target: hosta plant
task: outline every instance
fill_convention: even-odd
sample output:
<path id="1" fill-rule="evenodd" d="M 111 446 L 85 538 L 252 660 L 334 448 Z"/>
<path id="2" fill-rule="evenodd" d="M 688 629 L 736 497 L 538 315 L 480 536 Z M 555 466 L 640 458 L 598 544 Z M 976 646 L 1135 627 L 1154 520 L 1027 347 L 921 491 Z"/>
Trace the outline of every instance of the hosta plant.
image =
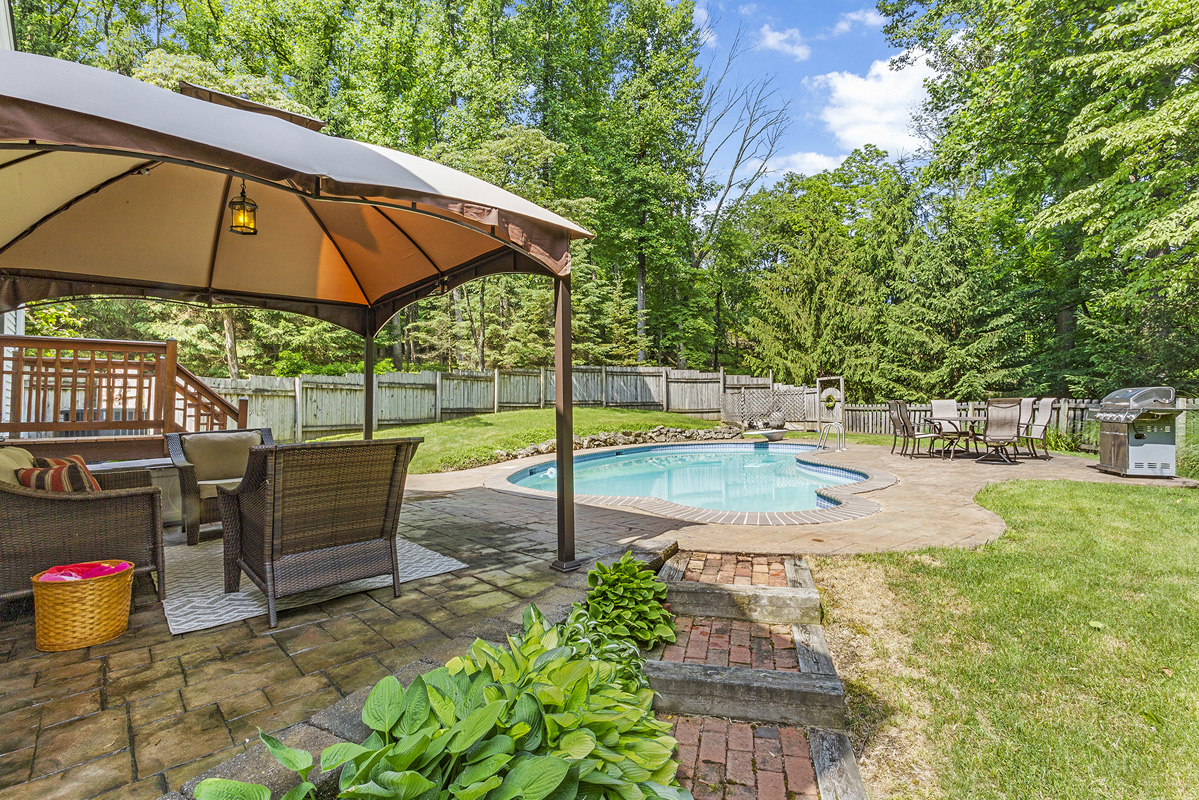
<path id="1" fill-rule="evenodd" d="M 616 667 L 615 681 L 628 692 L 635 692 L 650 685 L 643 671 L 644 659 L 638 646 L 629 639 L 611 635 L 606 628 L 593 619 L 586 607 L 576 603 L 567 618 L 559 627 L 561 640 L 559 644 L 572 647 L 581 655 L 611 663 Z"/>
<path id="2" fill-rule="evenodd" d="M 672 617 L 663 604 L 667 591 L 666 587 L 646 565 L 626 552 L 620 560 L 609 566 L 599 563 L 588 575 L 588 592 L 585 603 L 588 614 L 607 636 L 628 639 L 644 647 L 652 647 L 658 643 L 676 641 Z"/>
<path id="3" fill-rule="evenodd" d="M 361 718 L 374 732 L 361 746 L 345 742 L 326 749 L 319 760 L 322 772 L 341 767 L 338 797 L 403 800 L 625 800 L 690 798 L 690 794 L 677 786 L 669 724 L 655 719 L 650 707 L 653 692 L 645 687 L 629 693 L 616 679 L 618 667 L 563 643 L 562 627 L 549 627 L 534 606 L 529 608 L 522 637 L 509 639 L 506 649 L 476 640 L 469 653 L 415 679 L 406 690 L 391 676 L 380 681 L 368 696 Z M 289 749 L 265 734 L 263 741 L 280 763 L 300 774 L 301 784 L 287 794 L 286 800 L 301 800 L 315 793 L 308 779 L 314 766 L 310 753 Z M 196 787 L 197 800 L 270 800 L 265 787 L 210 778 Z"/>

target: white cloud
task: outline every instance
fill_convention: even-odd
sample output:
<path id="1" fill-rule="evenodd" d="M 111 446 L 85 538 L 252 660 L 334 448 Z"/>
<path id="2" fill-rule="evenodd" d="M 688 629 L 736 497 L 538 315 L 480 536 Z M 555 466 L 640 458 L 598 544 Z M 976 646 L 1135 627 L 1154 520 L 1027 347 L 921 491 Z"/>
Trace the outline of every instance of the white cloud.
<path id="1" fill-rule="evenodd" d="M 702 46 L 714 48 L 718 46 L 718 39 L 716 33 L 710 24 L 710 14 L 704 2 L 697 2 L 693 8 L 693 23 L 700 33 L 701 42 Z"/>
<path id="2" fill-rule="evenodd" d="M 866 8 L 842 14 L 832 31 L 832 36 L 838 36 L 850 32 L 856 25 L 866 29 L 881 29 L 886 22 L 885 18 L 874 9 Z"/>
<path id="3" fill-rule="evenodd" d="M 793 172 L 810 176 L 826 170 L 832 170 L 839 166 L 847 156 L 846 154 L 832 156 L 814 152 L 806 152 L 802 151 L 788 155 L 776 157 L 769 162 L 769 166 L 772 172 L 780 173 Z"/>
<path id="4" fill-rule="evenodd" d="M 741 5 L 738 6 L 738 13 L 744 16 L 753 15 L 758 9 L 757 4 L 753 3 Z"/>
<path id="5" fill-rule="evenodd" d="M 871 143 L 883 149 L 893 156 L 903 153 L 911 154 L 922 145 L 910 129 L 913 112 L 917 110 L 927 95 L 922 82 L 935 74 L 922 56 L 911 65 L 901 70 L 891 70 L 887 60 L 875 60 L 865 76 L 847 72 L 832 72 L 815 78 L 811 84 L 829 91 L 829 100 L 819 115 L 842 149 L 850 150 Z"/>
<path id="6" fill-rule="evenodd" d="M 760 30 L 760 36 L 759 47 L 780 52 L 791 56 L 797 61 L 803 61 L 809 59 L 811 52 L 810 47 L 803 43 L 802 37 L 798 29 L 790 28 L 784 31 L 776 31 L 768 24 L 764 24 Z"/>

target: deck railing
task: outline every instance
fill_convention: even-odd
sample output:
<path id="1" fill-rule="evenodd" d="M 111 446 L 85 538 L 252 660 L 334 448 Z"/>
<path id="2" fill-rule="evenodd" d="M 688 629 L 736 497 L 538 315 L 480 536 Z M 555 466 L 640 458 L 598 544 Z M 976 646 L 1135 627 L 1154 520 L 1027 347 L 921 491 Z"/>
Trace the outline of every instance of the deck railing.
<path id="1" fill-rule="evenodd" d="M 0 435 L 23 435 L 30 438 L 95 436 L 154 435 L 181 430 L 212 430 L 244 426 L 247 414 L 244 399 L 238 407 L 224 399 L 178 363 L 176 342 L 143 342 L 19 336 L 0 336 L 0 379 L 7 390 L 7 406 L 0 422 Z"/>

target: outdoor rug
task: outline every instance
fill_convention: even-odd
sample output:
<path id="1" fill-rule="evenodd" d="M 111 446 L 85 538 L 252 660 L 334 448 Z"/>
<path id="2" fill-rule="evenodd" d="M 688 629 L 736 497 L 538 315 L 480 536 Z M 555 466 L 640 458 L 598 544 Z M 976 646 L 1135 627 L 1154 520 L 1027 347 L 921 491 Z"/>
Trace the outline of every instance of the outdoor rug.
<path id="1" fill-rule="evenodd" d="M 165 548 L 167 595 L 164 606 L 170 633 L 177 634 L 205 629 L 231 622 L 267 614 L 268 610 L 266 596 L 243 574 L 239 593 L 223 593 L 223 541 L 213 540 L 193 546 L 178 545 Z M 396 539 L 401 583 L 465 568 L 466 564 L 403 539 Z M 390 586 L 392 582 L 390 574 L 285 597 L 277 601 L 277 610 L 299 607 L 350 594 Z"/>

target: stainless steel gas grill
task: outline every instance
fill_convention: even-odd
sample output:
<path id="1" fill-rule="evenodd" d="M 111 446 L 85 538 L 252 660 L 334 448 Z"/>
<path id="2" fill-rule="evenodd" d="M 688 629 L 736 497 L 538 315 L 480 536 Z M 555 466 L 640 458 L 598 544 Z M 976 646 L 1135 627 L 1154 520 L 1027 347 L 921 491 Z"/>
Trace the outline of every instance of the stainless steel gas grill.
<path id="1" fill-rule="evenodd" d="M 1175 390 L 1171 387 L 1142 387 L 1121 389 L 1108 395 L 1103 399 L 1099 410 L 1092 413 L 1092 419 L 1100 423 L 1099 451 L 1100 459 L 1099 468 L 1108 472 L 1129 476 L 1160 476 L 1173 477 L 1176 473 L 1176 450 L 1175 441 L 1177 417 L 1183 410 L 1175 405 Z"/>

